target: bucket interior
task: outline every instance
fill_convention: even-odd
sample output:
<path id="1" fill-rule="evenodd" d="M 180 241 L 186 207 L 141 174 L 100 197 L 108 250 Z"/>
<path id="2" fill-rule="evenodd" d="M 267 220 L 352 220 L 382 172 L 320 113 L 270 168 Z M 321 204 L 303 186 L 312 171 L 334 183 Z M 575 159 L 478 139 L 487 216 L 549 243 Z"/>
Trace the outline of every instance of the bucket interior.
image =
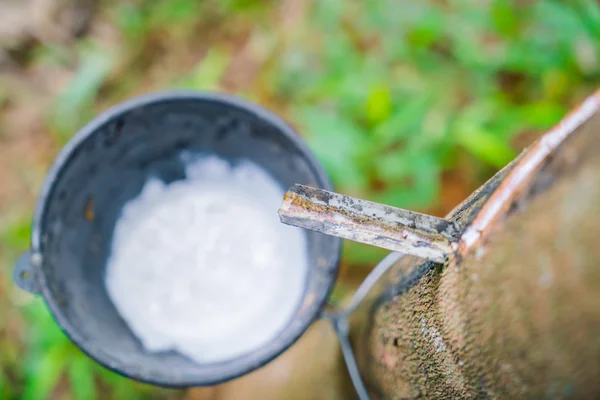
<path id="1" fill-rule="evenodd" d="M 111 114 L 93 122 L 80 133 L 79 142 L 62 161 L 46 196 L 40 226 L 40 249 L 42 256 L 42 282 L 46 299 L 55 317 L 69 336 L 87 353 L 106 366 L 135 379 L 167 386 L 190 386 L 216 383 L 245 373 L 265 363 L 280 353 L 302 333 L 314 318 L 328 294 L 336 275 L 340 243 L 340 239 L 307 231 L 309 274 L 303 301 L 296 315 L 274 341 L 253 352 L 230 361 L 206 365 L 197 364 L 174 352 L 148 353 L 130 331 L 107 295 L 104 283 L 105 264 L 111 249 L 112 232 L 124 203 L 138 195 L 149 176 L 157 176 L 167 183 L 186 177 L 180 155 L 182 151 L 204 154 L 215 154 L 234 163 L 239 160 L 250 160 L 264 168 L 286 189 L 296 183 L 328 188 L 327 179 L 288 126 L 264 111 L 217 98 L 185 96 L 143 102 L 124 109 L 112 110 Z"/>

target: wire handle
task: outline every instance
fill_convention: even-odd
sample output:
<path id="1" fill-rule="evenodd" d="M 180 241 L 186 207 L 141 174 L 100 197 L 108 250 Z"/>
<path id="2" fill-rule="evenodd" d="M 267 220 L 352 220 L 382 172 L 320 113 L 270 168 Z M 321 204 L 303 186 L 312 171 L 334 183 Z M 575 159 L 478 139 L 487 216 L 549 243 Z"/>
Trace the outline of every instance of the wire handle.
<path id="1" fill-rule="evenodd" d="M 343 357 L 355 390 L 360 400 L 370 400 L 370 396 L 365 384 L 361 376 L 351 344 L 349 336 L 349 323 L 348 319 L 352 313 L 356 310 L 379 279 L 395 264 L 405 255 L 403 254 L 394 252 L 387 255 L 369 274 L 361 284 L 354 294 L 346 307 L 332 311 L 323 311 L 320 318 L 330 321 L 340 344 Z"/>

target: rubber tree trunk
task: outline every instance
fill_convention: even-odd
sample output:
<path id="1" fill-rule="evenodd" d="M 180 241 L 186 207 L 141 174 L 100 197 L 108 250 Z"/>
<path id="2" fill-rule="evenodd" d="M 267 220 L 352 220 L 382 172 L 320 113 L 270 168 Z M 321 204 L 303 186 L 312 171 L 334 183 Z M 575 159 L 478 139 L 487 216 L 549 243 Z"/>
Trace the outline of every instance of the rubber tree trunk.
<path id="1" fill-rule="evenodd" d="M 474 194 L 450 215 L 452 219 L 460 221 L 466 226 L 458 252 L 444 265 L 403 257 L 391 270 L 382 284 L 354 317 L 354 342 L 362 373 L 375 398 L 430 398 L 445 399 L 470 398 L 600 398 L 600 127 L 599 94 L 589 99 L 577 110 Z"/>
<path id="2" fill-rule="evenodd" d="M 460 223 L 463 229 L 459 248 L 444 265 L 398 254 L 398 260 L 379 282 L 352 317 L 351 330 L 354 350 L 362 376 L 370 389 L 372 398 L 398 399 L 413 398 L 442 399 L 477 398 L 600 398 L 600 111 L 600 94 L 596 94 L 455 209 L 448 217 Z M 245 377 L 214 388 L 198 389 L 189 393 L 189 399 L 351 399 L 354 395 L 333 332 L 326 322 L 320 321 L 290 350 L 269 365 Z"/>

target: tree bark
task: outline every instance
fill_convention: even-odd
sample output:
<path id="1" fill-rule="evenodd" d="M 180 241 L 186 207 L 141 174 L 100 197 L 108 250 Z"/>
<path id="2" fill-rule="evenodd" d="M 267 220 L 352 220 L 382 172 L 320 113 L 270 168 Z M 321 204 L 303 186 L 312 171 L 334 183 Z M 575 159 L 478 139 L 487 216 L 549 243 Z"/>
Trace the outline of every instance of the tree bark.
<path id="1" fill-rule="evenodd" d="M 600 97 L 598 93 L 457 207 L 448 217 L 459 224 L 463 229 L 458 249 L 444 265 L 398 254 L 398 260 L 376 285 L 351 317 L 351 332 L 354 352 L 363 378 L 374 398 L 395 399 L 424 398 L 446 399 L 469 398 L 600 398 L 600 208 Z M 245 377 L 217 387 L 192 391 L 189 398 L 215 399 L 350 399 L 355 397 L 333 331 L 327 322 L 319 320 L 295 346 L 269 365 Z"/>
<path id="2" fill-rule="evenodd" d="M 375 397 L 394 399 L 409 398 L 600 398 L 600 216 L 600 115 L 597 111 L 599 100 L 593 96 L 578 110 L 484 186 L 449 216 L 467 226 L 457 253 L 444 265 L 421 261 L 413 257 L 404 257 L 390 270 L 380 288 L 374 291 L 355 316 L 353 326 L 355 349 L 359 357 L 362 374 Z"/>

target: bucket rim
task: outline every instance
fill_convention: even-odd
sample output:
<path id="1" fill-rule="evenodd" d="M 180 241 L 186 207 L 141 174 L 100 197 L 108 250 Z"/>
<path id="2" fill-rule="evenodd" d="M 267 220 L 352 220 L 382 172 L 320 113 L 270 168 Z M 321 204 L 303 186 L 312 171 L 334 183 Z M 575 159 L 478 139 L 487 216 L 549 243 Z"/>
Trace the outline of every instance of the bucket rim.
<path id="1" fill-rule="evenodd" d="M 115 105 L 102 112 L 78 130 L 57 155 L 45 177 L 34 211 L 31 239 L 31 254 L 42 260 L 35 274 L 43 297 L 55 321 L 71 341 L 88 356 L 103 366 L 125 377 L 157 386 L 177 388 L 214 385 L 239 377 L 255 370 L 268 363 L 280 355 L 297 341 L 317 318 L 320 312 L 324 307 L 336 281 L 341 257 L 342 240 L 333 237 L 331 254 L 327 256 L 327 269 L 331 274 L 324 291 L 313 304 L 313 313 L 298 310 L 296 315 L 297 323 L 289 323 L 274 340 L 254 351 L 231 360 L 220 363 L 206 364 L 207 367 L 228 364 L 226 373 L 207 373 L 203 379 L 165 375 L 157 371 L 146 370 L 141 366 L 116 362 L 107 352 L 82 337 L 62 312 L 54 297 L 49 291 L 47 279 L 41 267 L 43 263 L 43 226 L 48 206 L 48 199 L 52 196 L 55 184 L 67 167 L 76 150 L 103 126 L 123 114 L 150 105 L 173 101 L 194 100 L 219 103 L 245 111 L 273 126 L 290 141 L 307 161 L 316 181 L 324 190 L 333 190 L 333 186 L 322 165 L 295 129 L 277 114 L 260 105 L 235 95 L 219 92 L 185 89 L 159 91 L 136 96 Z"/>

